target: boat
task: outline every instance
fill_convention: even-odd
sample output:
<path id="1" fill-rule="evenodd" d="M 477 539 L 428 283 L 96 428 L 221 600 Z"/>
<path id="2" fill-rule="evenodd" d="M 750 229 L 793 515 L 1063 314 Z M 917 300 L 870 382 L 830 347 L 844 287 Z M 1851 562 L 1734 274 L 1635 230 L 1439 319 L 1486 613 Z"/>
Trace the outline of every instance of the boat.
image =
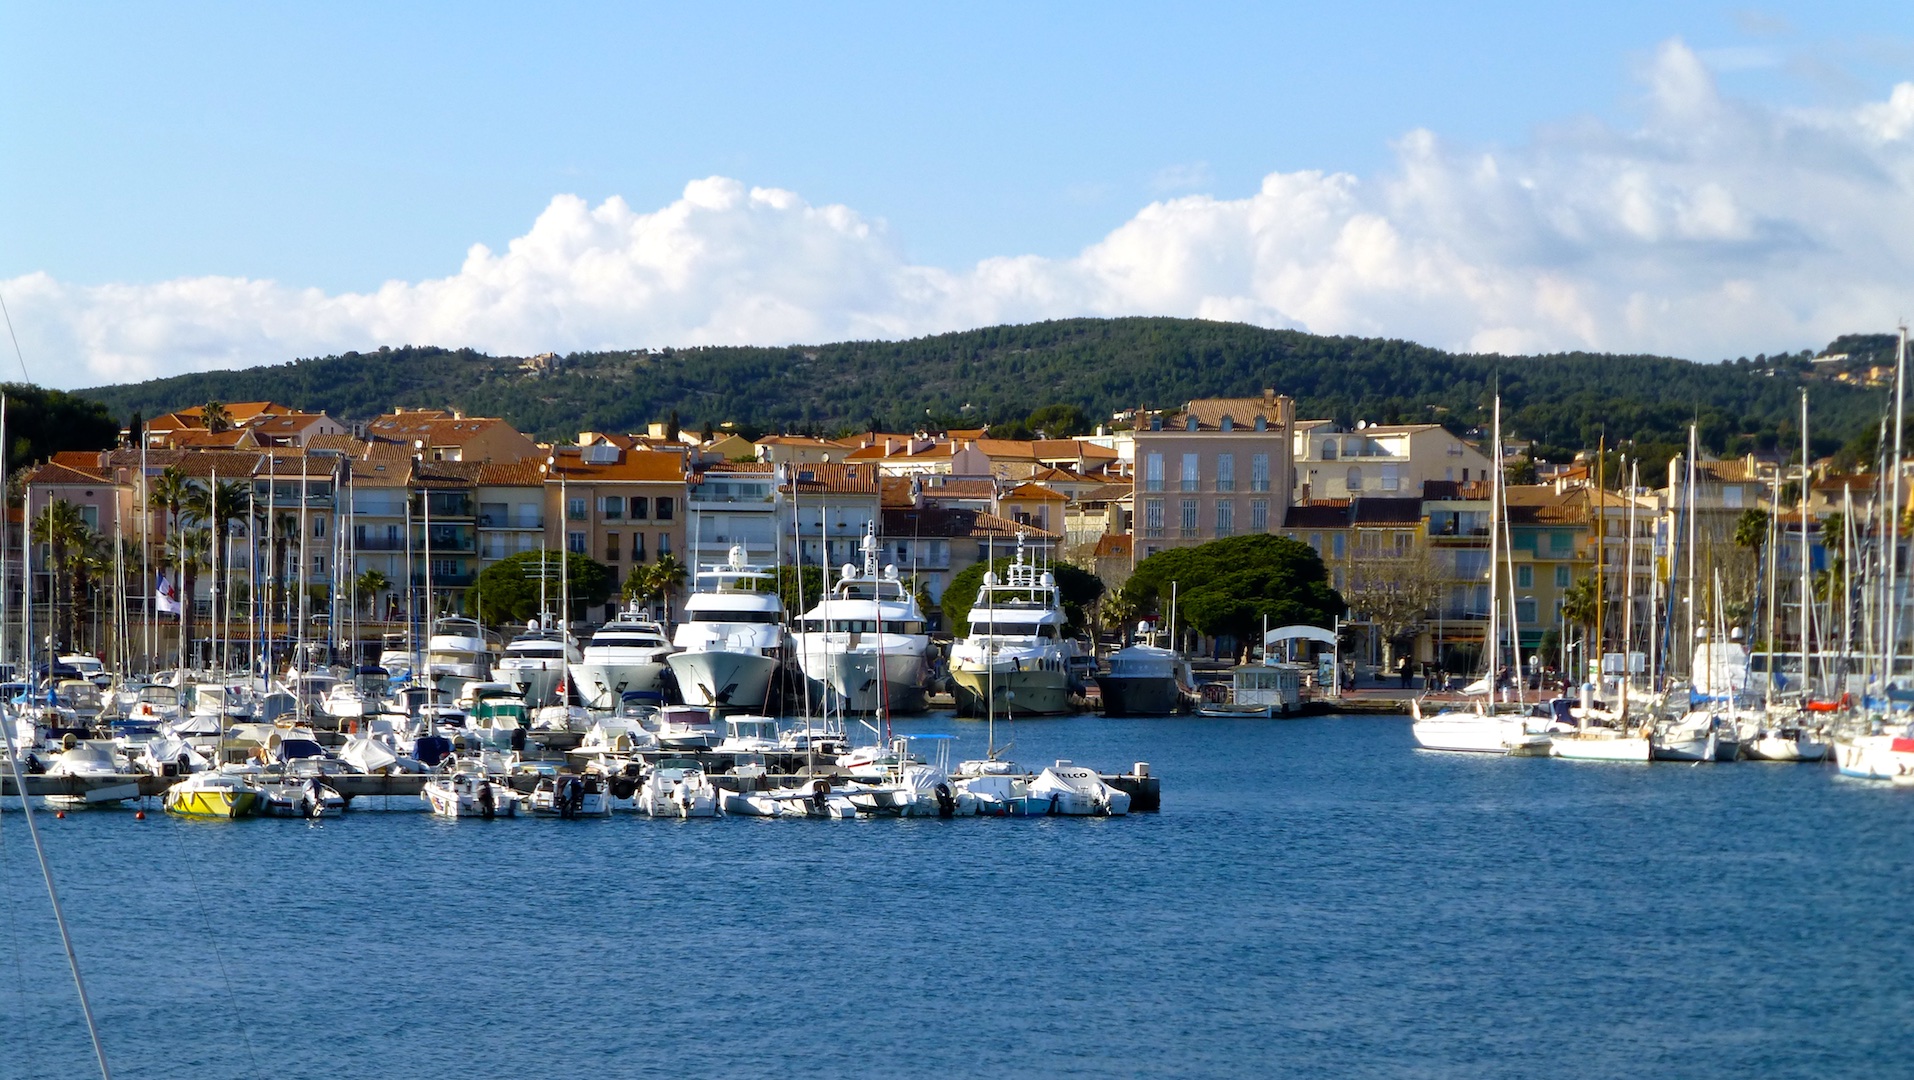
<path id="1" fill-rule="evenodd" d="M 717 817 L 720 812 L 719 792 L 696 763 L 678 759 L 664 759 L 646 777 L 637 794 L 637 809 L 650 817 L 673 817 L 683 819 Z"/>
<path id="2" fill-rule="evenodd" d="M 1073 640 L 1067 636 L 1067 621 L 1055 575 L 1025 560 L 1023 533 L 1019 533 L 1015 557 L 1000 579 L 994 569 L 986 572 L 969 615 L 970 633 L 951 647 L 949 662 L 950 679 L 958 714 L 977 716 L 991 711 L 1010 717 L 1058 715 L 1072 711 L 1073 662 L 1078 653 Z"/>
<path id="3" fill-rule="evenodd" d="M 113 679 L 112 674 L 106 670 L 103 663 L 98 657 L 88 653 L 74 653 L 57 656 L 57 665 L 72 668 L 82 678 L 91 682 L 99 689 L 104 690 L 111 686 Z"/>
<path id="4" fill-rule="evenodd" d="M 863 567 L 845 563 L 829 595 L 799 618 L 792 645 L 809 694 L 815 700 L 845 712 L 898 714 L 922 712 L 927 704 L 932 647 L 921 608 L 899 576 L 895 564 L 879 568 L 874 523 L 862 539 Z"/>
<path id="5" fill-rule="evenodd" d="M 954 781 L 960 814 L 973 814 L 981 816 L 1048 816 L 1053 801 L 1048 794 L 1033 794 L 1030 789 L 1031 777 L 1008 772 L 962 777 Z"/>
<path id="6" fill-rule="evenodd" d="M 442 689 L 455 691 L 464 681 L 489 680 L 496 635 L 484 630 L 476 620 L 460 616 L 448 616 L 437 619 L 426 642 L 425 659 L 427 677 Z"/>
<path id="7" fill-rule="evenodd" d="M 1841 775 L 1853 778 L 1875 780 L 1898 780 L 1904 776 L 1914 776 L 1914 724 L 1899 731 L 1854 736 L 1835 740 L 1833 748 L 1837 769 Z"/>
<path id="8" fill-rule="evenodd" d="M 257 783 L 261 790 L 259 812 L 262 816 L 312 818 L 336 816 L 344 811 L 346 802 L 339 792 L 316 776 L 300 777 L 263 778 Z"/>
<path id="9" fill-rule="evenodd" d="M 1301 707 L 1301 690 L 1306 669 L 1301 665 L 1267 660 L 1261 663 L 1239 665 L 1233 668 L 1228 701 L 1200 705 L 1196 711 L 1200 716 L 1216 718 L 1266 718 L 1290 715 Z"/>
<path id="10" fill-rule="evenodd" d="M 494 781 L 483 771 L 463 768 L 429 781 L 422 790 L 421 797 L 435 816 L 456 818 L 465 817 L 491 818 L 515 816 L 523 797 L 504 784 Z"/>
<path id="11" fill-rule="evenodd" d="M 1773 762 L 1801 762 L 1810 763 L 1826 761 L 1831 751 L 1832 743 L 1817 730 L 1797 723 L 1784 722 L 1776 724 L 1763 721 L 1749 736 L 1742 739 L 1740 748 L 1741 756 L 1749 760 Z"/>
<path id="12" fill-rule="evenodd" d="M 528 620 L 526 631 L 513 637 L 505 646 L 494 672 L 495 678 L 512 686 L 531 709 L 562 703 L 559 689 L 564 682 L 569 665 L 579 662 L 583 655 L 566 632 L 542 628 L 540 620 Z"/>
<path id="13" fill-rule="evenodd" d="M 531 793 L 530 808 L 535 815 L 569 819 L 610 816 L 611 798 L 605 776 L 593 773 L 562 773 L 540 780 Z"/>
<path id="14" fill-rule="evenodd" d="M 111 739 L 78 739 L 70 734 L 62 738 L 63 749 L 52 757 L 45 770 L 48 777 L 69 777 L 86 783 L 87 789 L 79 794 L 46 796 L 46 803 L 57 808 L 65 809 L 114 803 L 140 797 L 138 774 L 131 771 L 122 763 L 117 742 Z"/>
<path id="15" fill-rule="evenodd" d="M 1193 678 L 1187 661 L 1174 650 L 1150 644 L 1135 644 L 1110 654 L 1108 672 L 1096 676 L 1103 715 L 1110 717 L 1136 717 L 1169 716 L 1189 711 L 1192 694 Z"/>
<path id="16" fill-rule="evenodd" d="M 774 718 L 760 715 L 742 714 L 725 718 L 726 736 L 714 747 L 719 753 L 743 754 L 785 753 L 786 749 L 781 739 L 778 723 Z"/>
<path id="17" fill-rule="evenodd" d="M 667 705 L 657 710 L 655 736 L 659 747 L 669 750 L 698 750 L 714 748 L 722 741 L 724 734 L 713 722 L 710 710 L 688 705 Z"/>
<path id="18" fill-rule="evenodd" d="M 668 657 L 673 650 L 660 623 L 645 617 L 636 603 L 597 630 L 583 649 L 579 660 L 570 664 L 573 688 L 588 708 L 603 710 L 616 708 L 625 692 L 663 693 Z"/>
<path id="19" fill-rule="evenodd" d="M 744 546 L 732 546 L 724 563 L 710 565 L 694 574 L 694 590 L 683 607 L 684 618 L 675 629 L 672 643 L 677 650 L 666 658 L 684 702 L 715 708 L 770 709 L 776 675 L 786 656 L 785 613 L 779 594 L 767 587 L 773 576 L 762 568 L 748 565 Z"/>
<path id="20" fill-rule="evenodd" d="M 194 773 L 168 788 L 162 798 L 163 808 L 169 813 L 184 817 L 232 819 L 252 814 L 258 809 L 263 793 L 247 774 L 223 769 L 215 769 Z"/>
<path id="21" fill-rule="evenodd" d="M 1054 765 L 1043 770 L 1028 786 L 1028 794 L 1034 798 L 1050 800 L 1050 813 L 1063 816 L 1122 816 L 1128 814 L 1131 798 L 1129 794 L 1106 783 L 1095 770 L 1073 765 L 1069 760 L 1057 760 Z"/>
<path id="22" fill-rule="evenodd" d="M 1650 732 L 1652 760 L 1677 762 L 1732 761 L 1737 756 L 1738 744 L 1733 725 L 1724 718 L 1707 710 L 1693 710 L 1676 719 L 1655 725 Z"/>

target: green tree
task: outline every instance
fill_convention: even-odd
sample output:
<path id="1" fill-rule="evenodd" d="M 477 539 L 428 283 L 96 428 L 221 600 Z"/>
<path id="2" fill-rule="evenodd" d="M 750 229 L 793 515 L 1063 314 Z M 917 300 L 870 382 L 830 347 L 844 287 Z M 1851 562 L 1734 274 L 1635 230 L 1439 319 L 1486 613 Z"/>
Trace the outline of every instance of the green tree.
<path id="1" fill-rule="evenodd" d="M 1574 582 L 1563 594 L 1562 603 L 1563 619 L 1581 629 L 1585 652 L 1593 644 L 1591 640 L 1599 606 L 1596 580 L 1592 577 L 1582 577 Z"/>
<path id="2" fill-rule="evenodd" d="M 648 604 L 655 599 L 663 599 L 666 616 L 669 620 L 670 597 L 687 579 L 686 567 L 670 554 L 661 554 L 655 562 L 634 567 L 624 583 L 622 595 L 625 600 Z"/>
<path id="3" fill-rule="evenodd" d="M 1206 635 L 1255 640 L 1266 620 L 1268 626 L 1299 624 L 1329 627 L 1346 608 L 1343 598 L 1331 586 L 1319 554 L 1308 545 L 1286 537 L 1255 535 L 1216 540 L 1199 546 L 1166 550 L 1141 561 L 1122 590 L 1139 614 L 1164 611 L 1175 583 L 1178 596 L 1178 623 Z"/>
<path id="4" fill-rule="evenodd" d="M 370 568 L 358 575 L 354 582 L 354 590 L 358 603 L 369 617 L 376 617 L 379 609 L 378 602 L 381 595 L 391 588 L 391 582 L 387 575 L 375 568 Z"/>
<path id="5" fill-rule="evenodd" d="M 777 592 L 788 616 L 795 618 L 817 604 L 823 597 L 825 590 L 825 579 L 822 567 L 807 565 L 798 567 L 780 564 L 768 579 L 757 582 L 754 586 L 758 591 Z"/>
<path id="6" fill-rule="evenodd" d="M 230 413 L 219 400 L 210 400 L 201 407 L 201 419 L 206 431 L 216 433 L 227 431 L 234 427 Z"/>
<path id="7" fill-rule="evenodd" d="M 116 446 L 120 427 L 103 403 L 64 392 L 21 383 L 0 383 L 0 393 L 6 397 L 7 463 L 12 468 L 23 463 L 48 459 L 57 452 L 71 450 L 104 450 Z"/>
<path id="8" fill-rule="evenodd" d="M 605 603 L 613 594 L 615 577 L 610 567 L 582 554 L 537 550 L 515 554 L 484 569 L 478 577 L 476 590 L 480 621 L 493 625 L 521 623 L 540 615 L 541 574 L 545 574 L 544 593 L 553 607 L 560 603 L 560 565 L 569 581 L 571 608 L 567 618 L 577 620 L 585 610 Z"/>
<path id="9" fill-rule="evenodd" d="M 944 593 L 940 605 L 945 625 L 954 636 L 963 637 L 969 633 L 968 614 L 974 605 L 986 571 L 994 570 L 1002 580 L 1015 558 L 1000 558 L 989 564 L 977 563 L 956 574 Z M 1068 564 L 1056 563 L 1047 568 L 1055 574 L 1068 624 L 1067 631 L 1076 635 L 1085 632 L 1087 611 L 1102 596 L 1104 583 L 1094 575 Z"/>
<path id="10" fill-rule="evenodd" d="M 172 532 L 167 538 L 161 565 L 170 569 L 176 585 L 181 606 L 180 667 L 188 666 L 197 615 L 193 599 L 199 572 L 207 567 L 211 536 L 205 528 L 183 528 Z"/>
<path id="11" fill-rule="evenodd" d="M 88 555 L 99 539 L 86 524 L 77 506 L 63 499 L 57 499 L 35 513 L 30 527 L 33 543 L 46 545 L 53 612 L 49 614 L 48 626 L 54 626 L 60 613 L 65 616 L 65 627 L 60 637 L 61 648 L 72 648 L 78 643 L 81 623 L 79 611 L 80 597 L 87 591 Z"/>
<path id="12" fill-rule="evenodd" d="M 1025 425 L 1030 431 L 1052 439 L 1069 438 L 1087 433 L 1093 429 L 1088 417 L 1079 405 L 1068 403 L 1059 403 L 1041 407 L 1031 413 L 1025 420 Z"/>

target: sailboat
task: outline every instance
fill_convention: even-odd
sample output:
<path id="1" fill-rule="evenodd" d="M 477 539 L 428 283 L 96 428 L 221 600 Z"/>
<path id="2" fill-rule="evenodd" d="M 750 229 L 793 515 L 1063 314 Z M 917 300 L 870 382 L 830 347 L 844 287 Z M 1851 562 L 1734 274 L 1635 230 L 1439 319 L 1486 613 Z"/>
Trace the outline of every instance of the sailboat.
<path id="1" fill-rule="evenodd" d="M 1419 700 L 1411 698 L 1412 734 L 1419 748 L 1435 751 L 1501 754 L 1546 754 L 1549 738 L 1546 732 L 1531 732 L 1525 716 L 1495 710 L 1493 699 L 1497 685 L 1498 666 L 1502 645 L 1498 587 L 1502 559 L 1503 485 L 1502 448 L 1500 436 L 1500 396 L 1494 406 L 1489 535 L 1489 612 L 1483 652 L 1487 675 L 1475 685 L 1482 688 L 1483 698 L 1458 709 L 1451 709 L 1426 717 L 1422 715 Z"/>

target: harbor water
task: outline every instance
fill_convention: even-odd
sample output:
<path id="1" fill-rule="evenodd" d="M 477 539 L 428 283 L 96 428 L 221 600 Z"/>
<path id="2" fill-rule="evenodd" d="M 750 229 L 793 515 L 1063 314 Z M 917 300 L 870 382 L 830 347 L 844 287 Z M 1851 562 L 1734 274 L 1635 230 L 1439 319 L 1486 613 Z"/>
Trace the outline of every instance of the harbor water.
<path id="1" fill-rule="evenodd" d="M 1914 791 L 1837 779 L 1828 768 L 1783 765 L 1625 766 L 1419 753 L 1404 718 L 1108 720 L 1080 717 L 999 725 L 1015 760 L 1034 767 L 1063 756 L 1113 772 L 1143 760 L 1164 779 L 1162 812 L 1112 819 L 585 821 L 432 819 L 413 801 L 360 805 L 338 819 L 200 822 L 109 809 L 39 817 L 114 1073 L 148 1078 L 756 1075 L 1510 1077 L 1908 1076 L 1914 1020 Z M 17 803 L 0 812 L 1 1077 L 81 1077 L 94 1066 Z M 957 734 L 956 760 L 982 752 L 984 725 L 935 715 L 902 730 Z"/>

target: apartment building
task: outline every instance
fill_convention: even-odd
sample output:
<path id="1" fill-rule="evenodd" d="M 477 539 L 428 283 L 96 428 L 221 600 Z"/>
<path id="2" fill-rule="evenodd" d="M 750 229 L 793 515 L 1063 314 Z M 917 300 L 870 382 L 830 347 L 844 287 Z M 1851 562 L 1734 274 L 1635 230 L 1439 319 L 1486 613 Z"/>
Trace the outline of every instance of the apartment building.
<path id="1" fill-rule="evenodd" d="M 1133 558 L 1139 561 L 1166 548 L 1195 545 L 1235 535 L 1276 533 L 1283 528 L 1292 488 L 1294 411 L 1292 400 L 1266 389 L 1261 398 L 1195 400 L 1174 413 L 1150 416 L 1146 426 L 1135 431 L 1136 474 Z"/>
<path id="2" fill-rule="evenodd" d="M 1298 421 L 1294 436 L 1295 483 L 1294 496 L 1297 501 L 1367 497 L 1421 497 L 1426 482 L 1469 483 L 1488 479 L 1491 462 L 1480 450 L 1436 424 L 1380 425 L 1361 423 L 1348 430 L 1329 420 Z"/>
<path id="3" fill-rule="evenodd" d="M 620 583 L 626 580 L 634 568 L 666 555 L 685 561 L 687 487 L 684 456 L 670 451 L 626 450 L 609 443 L 558 448 L 546 458 L 545 489 L 548 546 L 587 556 L 609 565 Z M 616 598 L 607 604 L 606 618 L 616 615 Z"/>

